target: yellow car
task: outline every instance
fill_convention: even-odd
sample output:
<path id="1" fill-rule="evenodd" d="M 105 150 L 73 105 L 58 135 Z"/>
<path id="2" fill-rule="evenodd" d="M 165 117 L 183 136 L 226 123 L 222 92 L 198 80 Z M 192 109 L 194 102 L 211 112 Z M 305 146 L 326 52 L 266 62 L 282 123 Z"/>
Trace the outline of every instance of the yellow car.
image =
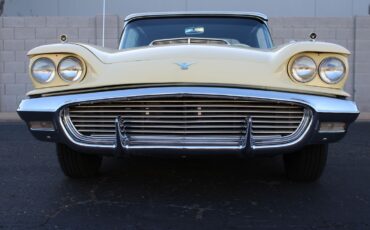
<path id="1" fill-rule="evenodd" d="M 343 89 L 349 72 L 348 65 L 349 50 L 339 45 L 311 40 L 290 43 L 277 47 L 273 45 L 265 15 L 258 13 L 224 12 L 172 12 L 158 13 L 132 14 L 126 18 L 118 50 L 112 50 L 86 44 L 65 42 L 33 48 L 28 54 L 30 61 L 29 74 L 35 88 L 19 106 L 18 113 L 37 139 L 56 143 L 59 162 L 64 173 L 70 177 L 87 177 L 97 175 L 103 156 L 125 156 L 133 154 L 202 154 L 206 153 L 223 154 L 233 154 L 245 157 L 283 155 L 287 175 L 290 179 L 300 181 L 313 181 L 319 178 L 325 166 L 328 152 L 328 144 L 337 141 L 344 136 L 350 123 L 356 119 L 359 113 L 356 103 L 346 99 L 350 96 Z"/>

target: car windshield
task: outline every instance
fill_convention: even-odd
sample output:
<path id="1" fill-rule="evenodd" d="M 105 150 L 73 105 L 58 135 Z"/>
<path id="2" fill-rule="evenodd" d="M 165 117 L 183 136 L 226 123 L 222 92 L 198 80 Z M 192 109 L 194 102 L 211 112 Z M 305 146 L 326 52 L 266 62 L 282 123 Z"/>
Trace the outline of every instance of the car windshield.
<path id="1" fill-rule="evenodd" d="M 236 45 L 247 46 L 266 49 L 272 47 L 272 43 L 269 31 L 265 23 L 257 19 L 252 18 L 232 17 L 170 17 L 166 18 L 159 18 L 137 19 L 127 24 L 120 42 L 120 49 L 132 48 L 136 47 L 147 46 L 153 43 L 153 41 L 164 39 L 189 38 L 220 39 L 224 40 L 227 44 Z"/>

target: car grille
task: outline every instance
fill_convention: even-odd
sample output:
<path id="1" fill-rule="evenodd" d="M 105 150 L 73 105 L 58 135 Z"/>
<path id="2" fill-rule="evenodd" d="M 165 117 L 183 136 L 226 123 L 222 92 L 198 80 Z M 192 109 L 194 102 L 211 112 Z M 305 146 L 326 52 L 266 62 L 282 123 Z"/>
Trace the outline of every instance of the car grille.
<path id="1" fill-rule="evenodd" d="M 220 146 L 240 146 L 246 134 L 247 119 L 252 118 L 252 127 L 251 132 L 256 145 L 288 142 L 297 137 L 303 125 L 307 123 L 307 110 L 301 105 L 285 102 L 266 100 L 231 98 L 224 97 L 186 96 L 173 96 L 113 100 L 94 102 L 86 102 L 70 106 L 65 109 L 65 118 L 76 137 L 92 142 L 101 142 L 115 140 L 115 119 L 120 115 L 124 122 L 124 131 L 129 140 L 131 145 L 154 146 L 199 146 L 205 145 Z"/>

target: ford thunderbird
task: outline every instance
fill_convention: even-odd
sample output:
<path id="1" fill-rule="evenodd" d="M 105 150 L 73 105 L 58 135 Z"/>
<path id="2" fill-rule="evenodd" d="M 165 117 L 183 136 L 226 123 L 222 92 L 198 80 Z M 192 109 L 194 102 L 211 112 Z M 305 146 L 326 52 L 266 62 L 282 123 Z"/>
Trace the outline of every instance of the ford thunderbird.
<path id="1" fill-rule="evenodd" d="M 280 46 L 274 46 L 269 30 L 266 16 L 259 13 L 216 12 L 137 13 L 126 17 L 118 49 L 113 50 L 88 44 L 70 43 L 65 35 L 61 37 L 62 43 L 39 46 L 27 52 L 30 59 L 29 73 L 34 88 L 19 105 L 18 114 L 26 123 L 30 131 L 37 139 L 56 143 L 56 150 L 59 162 L 64 174 L 72 178 L 93 176 L 97 174 L 103 158 L 107 156 L 121 157 L 139 154 L 176 154 L 180 155 L 225 154 L 246 157 L 269 156 L 283 156 L 287 178 L 297 181 L 315 181 L 320 177 L 325 166 L 328 153 L 328 144 L 339 140 L 346 134 L 348 127 L 357 117 L 359 112 L 355 103 L 348 99 L 350 95 L 343 89 L 350 72 L 348 63 L 349 51 L 340 45 L 317 41 L 314 36 L 306 41 L 291 42 Z"/>

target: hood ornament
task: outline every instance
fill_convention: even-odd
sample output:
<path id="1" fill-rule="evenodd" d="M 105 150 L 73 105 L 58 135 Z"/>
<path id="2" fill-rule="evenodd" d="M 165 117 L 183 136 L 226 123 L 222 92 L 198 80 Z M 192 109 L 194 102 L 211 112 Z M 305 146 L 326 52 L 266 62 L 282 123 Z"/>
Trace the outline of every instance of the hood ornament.
<path id="1" fill-rule="evenodd" d="M 180 62 L 176 62 L 175 64 L 179 66 L 181 69 L 182 70 L 188 70 L 191 65 L 196 64 L 194 63 Z"/>

